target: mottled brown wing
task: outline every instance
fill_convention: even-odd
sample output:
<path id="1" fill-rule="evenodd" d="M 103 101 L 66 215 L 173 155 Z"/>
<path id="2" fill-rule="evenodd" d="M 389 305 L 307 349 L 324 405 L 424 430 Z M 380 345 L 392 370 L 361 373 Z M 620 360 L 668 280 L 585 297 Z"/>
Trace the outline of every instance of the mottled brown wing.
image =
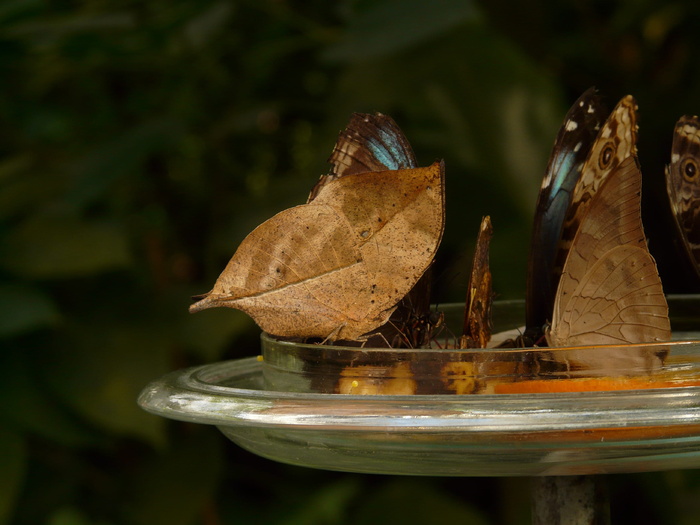
<path id="1" fill-rule="evenodd" d="M 329 160 L 332 166 L 330 172 L 322 176 L 309 195 L 308 202 L 312 201 L 326 184 L 341 177 L 356 173 L 406 169 L 418 167 L 411 145 L 392 117 L 378 113 L 372 114 L 354 113 L 345 129 L 340 133 Z M 441 319 L 439 314 L 430 312 L 431 272 L 429 268 L 414 287 L 399 303 L 390 320 L 370 335 L 365 343 L 371 346 L 383 346 L 416 348 L 424 345 L 429 341 L 434 329 Z M 350 340 L 342 344 L 353 344 Z"/>
<path id="2" fill-rule="evenodd" d="M 306 205 L 284 210 L 259 226 L 244 239 L 209 293 L 189 308 L 192 313 L 206 308 L 223 306 L 239 309 L 250 315 L 263 330 L 274 335 L 289 337 L 325 337 L 344 324 L 350 324 L 359 330 L 387 318 L 391 312 L 371 311 L 367 308 L 372 298 L 370 277 L 360 251 L 360 242 L 351 224 L 336 210 L 328 206 L 313 206 Z"/>
<path id="3" fill-rule="evenodd" d="M 432 268 L 428 268 L 421 278 L 411 290 L 398 304 L 396 309 L 392 314 L 388 322 L 369 334 L 366 346 L 374 347 L 409 348 L 415 349 L 428 346 L 436 333 L 443 328 L 444 314 L 436 310 L 431 310 L 430 303 Z"/>
<path id="4" fill-rule="evenodd" d="M 244 240 L 215 284 L 213 290 L 189 309 L 194 312 L 208 307 L 225 306 L 240 309 L 251 315 L 262 329 L 275 335 L 289 337 L 317 337 L 334 339 L 356 339 L 387 321 L 397 304 L 416 283 L 432 262 L 444 230 L 444 168 L 441 162 L 426 168 L 348 175 L 324 185 L 312 203 L 285 210 L 257 228 Z"/>
<path id="5" fill-rule="evenodd" d="M 672 147 L 671 162 L 666 171 L 666 179 L 667 193 L 677 229 L 677 236 L 691 266 L 700 279 L 700 120 L 695 116 L 684 116 L 676 123 Z"/>
<path id="6" fill-rule="evenodd" d="M 641 173 L 635 157 L 629 157 L 610 173 L 593 197 L 586 213 L 581 219 L 579 230 L 573 240 L 567 261 L 564 266 L 555 301 L 552 323 L 546 337 L 550 346 L 568 346 L 656 342 L 670 340 L 670 327 L 667 305 L 655 263 L 647 248 L 640 213 L 641 191 Z M 591 352 L 591 360 L 576 363 L 575 367 L 602 370 L 613 369 L 621 360 L 639 360 L 647 368 L 660 364 L 661 354 L 638 349 L 625 355 Z"/>
<path id="7" fill-rule="evenodd" d="M 493 234 L 493 230 L 489 216 L 485 216 L 482 220 L 476 245 L 467 293 L 463 330 L 463 334 L 460 339 L 460 348 L 485 348 L 490 340 L 492 327 L 491 308 L 493 296 L 492 287 L 492 278 L 489 266 L 489 245 Z"/>

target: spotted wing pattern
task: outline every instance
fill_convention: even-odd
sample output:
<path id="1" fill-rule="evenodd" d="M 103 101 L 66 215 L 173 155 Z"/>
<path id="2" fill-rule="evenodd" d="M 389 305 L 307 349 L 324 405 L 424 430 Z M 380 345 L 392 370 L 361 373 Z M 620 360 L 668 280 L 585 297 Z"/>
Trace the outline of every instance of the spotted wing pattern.
<path id="1" fill-rule="evenodd" d="M 695 116 L 684 116 L 676 123 L 672 147 L 671 162 L 666 171 L 666 186 L 671 208 L 677 228 L 678 237 L 681 243 L 690 263 L 700 279 L 700 119 Z"/>

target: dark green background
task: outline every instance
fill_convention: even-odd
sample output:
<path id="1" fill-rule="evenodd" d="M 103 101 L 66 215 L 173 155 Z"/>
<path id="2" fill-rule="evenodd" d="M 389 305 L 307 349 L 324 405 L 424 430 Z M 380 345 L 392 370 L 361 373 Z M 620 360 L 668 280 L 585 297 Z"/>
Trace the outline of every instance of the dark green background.
<path id="1" fill-rule="evenodd" d="M 696 2 L 552 0 L 460 2 L 452 0 L 394 0 L 347 2 L 263 0 L 233 1 L 94 1 L 6 0 L 0 4 L 0 378 L 0 523 L 63 525 L 309 524 L 528 523 L 527 479 L 436 479 L 349 475 L 286 466 L 258 458 L 226 442 L 214 428 L 167 421 L 140 411 L 135 402 L 140 388 L 171 369 L 257 354 L 257 328 L 244 314 L 228 309 L 188 315 L 189 296 L 207 291 L 245 234 L 272 214 L 303 201 L 321 173 L 337 136 L 353 111 L 381 111 L 394 117 L 410 139 L 423 166 L 444 157 L 447 169 L 447 230 L 437 263 L 435 301 L 461 301 L 480 217 L 490 213 L 495 231 L 491 255 L 495 289 L 499 298 L 523 297 L 530 224 L 537 191 L 554 136 L 570 103 L 591 84 L 608 94 L 610 105 L 629 92 L 638 98 L 641 116 L 640 156 L 645 177 L 645 222 L 668 290 L 687 290 L 664 243 L 662 168 L 668 161 L 672 127 L 682 113 L 700 113 L 700 8 Z M 610 477 L 614 523 L 695 524 L 700 508 L 700 477 L 696 470 Z"/>

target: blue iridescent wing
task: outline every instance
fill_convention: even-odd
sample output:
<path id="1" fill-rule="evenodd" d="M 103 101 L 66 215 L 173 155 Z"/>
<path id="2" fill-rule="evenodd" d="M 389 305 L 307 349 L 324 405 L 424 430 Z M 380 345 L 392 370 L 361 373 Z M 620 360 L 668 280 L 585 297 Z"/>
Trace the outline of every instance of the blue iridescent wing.
<path id="1" fill-rule="evenodd" d="M 415 156 L 408 141 L 393 119 L 380 113 L 372 114 L 354 113 L 351 118 L 350 123 L 340 135 L 329 160 L 333 167 L 331 173 L 337 177 L 360 172 L 404 169 L 417 167 Z"/>
<path id="2" fill-rule="evenodd" d="M 378 113 L 372 114 L 354 113 L 348 125 L 340 134 L 329 160 L 332 166 L 331 171 L 327 174 L 322 176 L 309 195 L 309 202 L 313 199 L 321 188 L 330 181 L 342 176 L 365 172 L 405 169 L 417 168 L 417 163 L 412 148 L 401 130 L 391 117 Z"/>
<path id="3" fill-rule="evenodd" d="M 529 255 L 526 300 L 526 336 L 537 340 L 542 334 L 542 326 L 550 320 L 559 277 L 555 269 L 558 247 L 566 214 L 571 201 L 571 197 L 584 165 L 607 114 L 600 97 L 594 88 L 589 88 L 573 105 L 568 112 L 556 138 L 537 201 Z"/>

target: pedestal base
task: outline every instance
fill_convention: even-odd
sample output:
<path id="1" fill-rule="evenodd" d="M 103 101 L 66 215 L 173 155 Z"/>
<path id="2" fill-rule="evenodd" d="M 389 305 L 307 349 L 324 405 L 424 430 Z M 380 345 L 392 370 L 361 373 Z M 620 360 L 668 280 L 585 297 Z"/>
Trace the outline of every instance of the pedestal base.
<path id="1" fill-rule="evenodd" d="M 531 482 L 532 506 L 532 525 L 610 525 L 610 505 L 606 479 L 601 476 L 552 476 L 533 478 Z"/>

